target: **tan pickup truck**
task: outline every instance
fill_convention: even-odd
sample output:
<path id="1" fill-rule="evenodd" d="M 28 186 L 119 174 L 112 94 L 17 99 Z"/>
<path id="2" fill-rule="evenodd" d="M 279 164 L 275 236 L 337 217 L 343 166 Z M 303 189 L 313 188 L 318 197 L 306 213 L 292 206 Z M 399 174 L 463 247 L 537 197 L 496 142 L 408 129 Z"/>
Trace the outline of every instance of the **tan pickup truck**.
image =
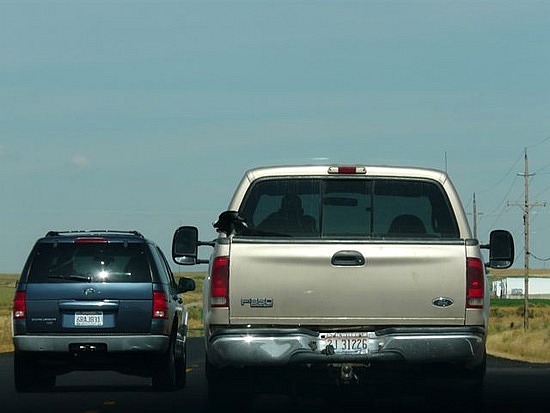
<path id="1" fill-rule="evenodd" d="M 246 172 L 225 212 L 214 225 L 219 235 L 214 242 L 200 242 L 197 227 L 180 227 L 174 235 L 173 258 L 179 264 L 210 263 L 204 286 L 204 319 L 209 389 L 213 397 L 228 389 L 240 372 L 291 369 L 324 371 L 338 383 L 358 382 L 371 366 L 443 364 L 478 381 L 484 379 L 486 354 L 485 349 L 489 303 L 485 266 L 507 268 L 513 263 L 514 247 L 511 234 L 504 230 L 492 231 L 488 245 L 482 245 L 473 237 L 458 195 L 446 173 L 430 169 L 378 166 L 326 166 L 260 167 Z M 199 245 L 213 245 L 213 253 L 208 261 L 198 259 Z M 487 263 L 482 255 L 481 248 L 489 249 Z"/>

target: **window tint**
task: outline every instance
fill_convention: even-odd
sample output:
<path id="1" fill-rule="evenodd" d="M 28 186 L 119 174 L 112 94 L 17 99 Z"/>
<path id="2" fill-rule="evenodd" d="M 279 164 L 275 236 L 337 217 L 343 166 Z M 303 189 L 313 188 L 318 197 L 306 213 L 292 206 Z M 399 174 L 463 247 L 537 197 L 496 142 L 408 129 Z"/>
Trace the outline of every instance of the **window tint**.
<path id="1" fill-rule="evenodd" d="M 29 275 L 29 282 L 76 282 L 80 281 L 109 282 L 151 282 L 149 258 L 144 245 L 132 243 L 43 243 L 36 246 L 33 255 Z"/>
<path id="2" fill-rule="evenodd" d="M 325 236 L 353 236 L 366 237 L 371 236 L 372 230 L 372 183 L 364 180 L 327 180 L 324 186 L 324 192 L 322 200 L 323 209 L 322 220 L 322 234 Z"/>
<path id="3" fill-rule="evenodd" d="M 405 179 L 344 179 L 340 178 L 312 179 L 281 178 L 259 181 L 249 191 L 239 212 L 249 226 L 244 235 L 261 236 L 316 237 L 331 238 L 458 238 L 459 234 L 457 224 L 447 198 L 440 185 L 432 181 Z"/>
<path id="4" fill-rule="evenodd" d="M 265 233 L 287 236 L 316 236 L 319 232 L 320 200 L 320 181 L 312 180 L 284 179 L 282 180 L 269 180 L 260 182 L 254 186 L 248 197 L 241 214 L 245 219 L 250 227 Z"/>
<path id="5" fill-rule="evenodd" d="M 175 281 L 171 270 L 164 255 L 160 249 L 156 245 L 153 249 L 153 256 L 158 272 L 159 277 L 162 283 L 167 284 L 175 285 Z"/>

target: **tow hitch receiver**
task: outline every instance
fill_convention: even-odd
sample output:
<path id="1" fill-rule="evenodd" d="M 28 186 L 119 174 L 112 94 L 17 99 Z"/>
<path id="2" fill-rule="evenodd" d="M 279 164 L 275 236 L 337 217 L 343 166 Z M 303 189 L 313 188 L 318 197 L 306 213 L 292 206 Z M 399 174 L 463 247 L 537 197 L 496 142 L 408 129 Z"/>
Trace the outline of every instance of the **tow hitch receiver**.
<path id="1" fill-rule="evenodd" d="M 340 368 L 340 373 L 338 381 L 338 384 L 343 385 L 347 385 L 356 384 L 360 381 L 358 377 L 355 373 L 353 368 L 352 365 L 348 364 L 343 364 Z"/>

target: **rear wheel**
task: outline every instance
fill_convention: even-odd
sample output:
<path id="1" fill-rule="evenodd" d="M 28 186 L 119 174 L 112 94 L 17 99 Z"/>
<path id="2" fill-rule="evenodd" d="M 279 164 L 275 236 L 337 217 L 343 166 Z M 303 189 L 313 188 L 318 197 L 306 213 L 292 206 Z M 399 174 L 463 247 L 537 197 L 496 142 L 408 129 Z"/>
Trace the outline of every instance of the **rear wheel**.
<path id="1" fill-rule="evenodd" d="M 185 387 L 186 383 L 186 374 L 187 362 L 186 345 L 181 343 L 180 351 L 176 351 L 175 358 L 175 365 L 176 383 L 176 387 L 180 389 Z"/>
<path id="2" fill-rule="evenodd" d="M 14 384 L 17 392 L 31 392 L 51 389 L 55 386 L 56 380 L 55 374 L 48 373 L 45 369 L 37 365 L 37 361 L 29 357 L 16 353 L 14 355 Z"/>
<path id="3" fill-rule="evenodd" d="M 486 368 L 486 355 L 480 364 L 475 365 L 463 364 L 455 365 L 447 369 L 442 376 L 437 377 L 437 382 L 433 387 L 438 389 L 437 396 L 441 401 L 454 403 L 454 405 L 474 410 L 483 406 L 484 392 L 484 380 Z"/>
<path id="4" fill-rule="evenodd" d="M 487 355 L 485 354 L 482 361 L 479 365 L 473 366 L 464 366 L 462 373 L 464 377 L 473 381 L 477 381 L 478 384 L 482 384 L 486 373 Z"/>
<path id="5" fill-rule="evenodd" d="M 246 411 L 250 403 L 250 387 L 248 381 L 248 377 L 245 370 L 233 368 L 218 368 L 210 363 L 206 357 L 205 365 L 207 385 L 207 404 L 210 410 L 224 409 L 231 411 Z"/>
<path id="6" fill-rule="evenodd" d="M 169 347 L 165 353 L 155 358 L 154 361 L 152 375 L 152 385 L 155 390 L 162 391 L 170 391 L 176 389 L 177 383 L 175 345 L 175 336 L 173 335 L 170 341 Z"/>

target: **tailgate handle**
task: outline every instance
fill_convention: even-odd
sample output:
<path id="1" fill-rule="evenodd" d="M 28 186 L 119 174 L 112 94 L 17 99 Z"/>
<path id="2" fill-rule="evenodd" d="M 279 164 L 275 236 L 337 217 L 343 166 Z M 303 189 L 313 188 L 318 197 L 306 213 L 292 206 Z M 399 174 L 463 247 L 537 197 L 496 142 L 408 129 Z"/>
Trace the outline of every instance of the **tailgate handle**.
<path id="1" fill-rule="evenodd" d="M 346 250 L 337 252 L 333 255 L 331 261 L 332 265 L 339 266 L 361 266 L 365 264 L 365 259 L 363 255 L 357 251 Z"/>
<path id="2" fill-rule="evenodd" d="M 118 301 L 112 301 L 108 302 L 104 301 L 65 301 L 63 302 L 59 302 L 59 309 L 67 311 L 80 310 L 85 311 L 114 310 L 118 309 L 119 305 Z"/>

